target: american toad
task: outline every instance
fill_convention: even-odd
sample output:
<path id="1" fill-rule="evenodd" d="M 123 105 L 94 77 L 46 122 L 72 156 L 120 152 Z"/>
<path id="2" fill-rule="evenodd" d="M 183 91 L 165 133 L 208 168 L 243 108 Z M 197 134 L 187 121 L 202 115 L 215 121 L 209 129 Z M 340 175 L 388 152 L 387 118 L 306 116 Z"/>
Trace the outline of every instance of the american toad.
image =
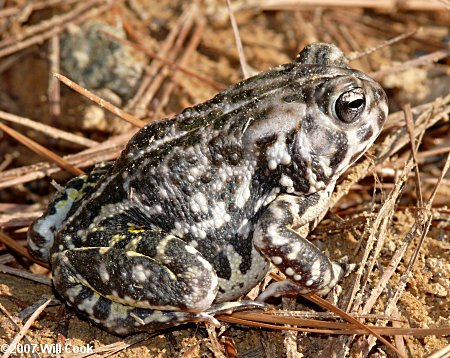
<path id="1" fill-rule="evenodd" d="M 52 265 L 54 287 L 66 301 L 83 315 L 115 334 L 127 334 L 139 331 L 152 331 L 189 321 L 214 321 L 213 315 L 226 306 L 235 310 L 252 304 L 235 302 L 263 279 L 272 263 L 290 279 L 270 286 L 263 296 L 309 292 L 326 293 L 345 275 L 346 265 L 331 261 L 315 246 L 291 228 L 313 227 L 321 213 L 325 210 L 337 178 L 365 152 L 379 134 L 387 115 L 387 98 L 382 88 L 366 75 L 349 67 L 343 53 L 333 45 L 316 43 L 306 47 L 294 61 L 247 79 L 223 91 L 209 101 L 186 110 L 172 118 L 150 123 L 136 134 L 116 162 L 96 167 L 91 173 L 71 180 L 50 204 L 46 213 L 33 224 L 29 232 L 29 249 L 34 256 Z"/>

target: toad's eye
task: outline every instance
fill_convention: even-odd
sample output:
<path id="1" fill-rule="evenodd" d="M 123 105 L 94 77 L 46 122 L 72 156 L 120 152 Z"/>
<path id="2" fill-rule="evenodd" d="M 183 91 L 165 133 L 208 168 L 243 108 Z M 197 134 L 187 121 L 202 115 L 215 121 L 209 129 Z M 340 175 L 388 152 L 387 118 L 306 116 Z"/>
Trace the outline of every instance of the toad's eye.
<path id="1" fill-rule="evenodd" d="M 345 92 L 339 96 L 334 105 L 334 112 L 336 118 L 345 123 L 351 123 L 355 121 L 359 118 L 365 107 L 366 99 L 365 100 L 364 90 L 361 88 L 355 88 L 346 92 Z"/>

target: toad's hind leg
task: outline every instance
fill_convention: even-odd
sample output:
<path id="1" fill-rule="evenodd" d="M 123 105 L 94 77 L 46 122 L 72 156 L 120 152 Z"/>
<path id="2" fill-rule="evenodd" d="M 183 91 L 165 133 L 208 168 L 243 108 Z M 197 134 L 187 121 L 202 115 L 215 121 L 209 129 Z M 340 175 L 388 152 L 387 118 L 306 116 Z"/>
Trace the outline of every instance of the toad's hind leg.
<path id="1" fill-rule="evenodd" d="M 63 285 L 67 302 L 79 312 L 93 321 L 112 334 L 121 335 L 126 335 L 141 332 L 151 333 L 188 322 L 203 321 L 217 324 L 217 322 L 210 314 L 201 312 L 196 313 L 177 311 L 163 311 L 156 309 L 150 309 L 134 307 L 109 300 L 97 293 L 89 287 L 85 286 L 74 279 L 67 279 Z M 61 272 L 67 269 L 67 267 L 62 267 Z"/>
<path id="2" fill-rule="evenodd" d="M 53 279 L 56 290 L 81 313 L 98 323 L 113 333 L 126 334 L 142 331 L 152 331 L 189 321 L 215 321 L 211 316 L 204 312 L 211 306 L 218 289 L 218 278 L 211 264 L 203 258 L 199 252 L 180 239 L 157 230 L 144 230 L 136 234 L 129 234 L 135 236 L 124 248 L 96 247 L 75 248 L 52 254 Z"/>

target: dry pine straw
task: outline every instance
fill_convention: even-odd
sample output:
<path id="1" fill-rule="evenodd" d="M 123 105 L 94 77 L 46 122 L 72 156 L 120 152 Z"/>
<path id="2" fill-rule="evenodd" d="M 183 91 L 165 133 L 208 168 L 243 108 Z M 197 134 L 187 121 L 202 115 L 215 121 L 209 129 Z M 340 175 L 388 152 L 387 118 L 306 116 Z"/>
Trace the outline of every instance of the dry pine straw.
<path id="1" fill-rule="evenodd" d="M 330 204 L 330 209 L 346 196 L 354 185 L 367 176 L 380 174 L 391 166 L 400 151 L 407 159 L 400 168 L 394 168 L 398 175 L 391 185 L 383 186 L 387 193 L 382 203 L 367 216 L 367 225 L 364 233 L 365 249 L 353 285 L 339 297 L 339 305 L 349 311 L 358 313 L 351 316 L 313 295 L 308 297 L 332 313 L 325 320 L 318 314 L 314 319 L 298 317 L 298 312 L 277 310 L 263 313 L 237 313 L 230 316 L 221 316 L 221 321 L 286 330 L 286 325 L 301 327 L 292 329 L 308 332 L 319 332 L 327 334 L 345 334 L 349 337 L 343 342 L 333 341 L 334 349 L 350 348 L 356 334 L 373 333 L 366 341 L 368 352 L 376 343 L 375 336 L 401 356 L 407 356 L 403 335 L 423 336 L 449 334 L 450 328 L 430 329 L 414 329 L 399 327 L 407 323 L 401 319 L 392 320 L 398 313 L 398 302 L 407 285 L 422 245 L 436 215 L 436 210 L 432 205 L 449 165 L 448 157 L 438 177 L 424 190 L 421 183 L 418 163 L 420 159 L 419 145 L 427 130 L 449 118 L 450 96 L 413 108 L 406 105 L 402 111 L 390 115 L 382 140 L 370 150 L 363 160 L 350 170 L 345 180 L 339 184 Z M 102 143 L 98 143 L 39 123 L 0 111 L 0 118 L 17 122 L 55 137 L 80 144 L 88 148 L 78 153 L 61 158 L 50 150 L 0 123 L 1 129 L 52 162 L 58 163 L 60 167 L 45 162 L 0 172 L 0 187 L 6 188 L 38 179 L 59 171 L 61 167 L 75 175 L 81 173 L 80 168 L 116 157 L 134 131 L 112 138 Z M 148 69 L 146 89 L 140 91 L 141 97 L 134 98 L 134 106 L 128 107 L 128 112 L 114 106 L 83 88 L 78 87 L 60 74 L 56 77 L 114 114 L 127 120 L 138 127 L 142 127 L 142 121 L 129 113 L 139 113 L 138 108 L 146 108 L 166 80 L 173 79 L 171 71 L 179 70 L 189 74 L 190 70 L 185 68 L 186 52 L 196 50 L 199 36 L 174 52 L 171 46 L 176 38 L 191 31 L 201 35 L 205 24 L 197 19 L 195 10 L 189 8 L 180 18 L 158 52 L 160 58 L 170 58 L 166 62 L 154 60 Z M 31 45 L 58 35 L 68 22 L 80 23 L 90 16 L 99 14 L 109 9 L 111 5 L 102 1 L 88 1 L 50 21 L 27 27 L 21 40 L 11 41 L 3 40 L 0 44 L 0 57 L 23 50 Z M 391 231 L 399 200 L 403 196 L 417 196 L 414 220 L 393 253 L 380 277 L 377 266 L 382 254 L 384 241 Z M 415 60 L 405 61 L 391 68 L 371 73 L 376 78 L 382 78 L 386 75 L 448 56 L 448 50 L 439 50 Z M 16 326 L 18 332 L 11 343 L 18 342 L 24 337 L 33 322 L 50 302 L 50 298 L 39 304 L 36 311 L 23 326 L 1 305 L 0 308 Z M 14 228 L 13 233 L 19 233 L 26 222 L 39 215 L 39 210 L 33 212 L 25 219 L 16 211 L 12 210 L 8 220 L 0 222 L 5 229 Z M 113 354 L 150 337 L 145 333 L 122 340 L 120 344 L 105 345 L 97 350 Z M 224 345 L 214 330 L 208 328 L 210 348 L 216 356 L 221 356 Z M 0 270 L 32 280 L 39 279 L 41 283 L 49 283 L 46 277 L 31 275 L 23 270 L 13 270 L 9 266 L 1 265 Z M 370 314 L 388 287 L 391 291 L 384 304 L 384 309 L 376 314 Z M 296 337 L 287 335 L 284 345 L 287 352 L 296 352 Z M 8 236 L 2 233 L 0 240 L 24 256 L 23 248 L 11 242 Z M 407 261 L 395 285 L 389 283 L 402 263 L 402 259 Z M 396 348 L 379 336 L 380 333 L 395 337 Z M 166 104 L 171 92 L 166 86 L 161 102 Z M 371 294 L 362 301 L 360 294 L 369 286 Z M 411 177 L 415 182 L 415 193 L 408 188 L 407 183 Z M 375 286 L 370 282 L 371 272 L 378 278 Z M 282 306 L 296 307 L 286 299 Z M 360 322 L 371 322 L 370 329 Z M 140 43 L 136 43 L 136 48 L 146 48 Z M 90 11 L 89 15 L 79 15 L 86 10 Z M 235 35 L 238 40 L 240 35 L 235 27 Z M 409 249 L 413 253 L 404 258 Z M 215 81 L 211 86 L 220 87 Z M 395 326 L 387 329 L 387 323 Z M 54 108 L 55 113 L 61 109 Z"/>

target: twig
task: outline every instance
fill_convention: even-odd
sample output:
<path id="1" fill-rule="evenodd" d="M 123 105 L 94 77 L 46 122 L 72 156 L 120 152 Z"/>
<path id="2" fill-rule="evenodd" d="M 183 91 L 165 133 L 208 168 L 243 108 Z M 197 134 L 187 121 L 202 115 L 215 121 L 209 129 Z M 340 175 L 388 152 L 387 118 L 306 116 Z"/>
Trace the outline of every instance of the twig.
<path id="1" fill-rule="evenodd" d="M 173 61 L 178 57 L 185 41 L 189 34 L 194 23 L 197 12 L 196 7 L 192 5 L 187 12 L 183 14 L 179 30 L 172 46 L 168 49 L 167 58 Z M 162 84 L 169 74 L 168 68 L 162 66 L 160 71 L 156 72 L 146 91 L 142 96 L 136 107 L 141 111 L 146 112 L 149 105 L 160 88 Z"/>
<path id="2" fill-rule="evenodd" d="M 435 62 L 450 56 L 450 49 L 439 50 L 434 52 L 409 61 L 404 62 L 398 65 L 391 66 L 383 70 L 376 71 L 369 74 L 373 79 L 377 80 L 381 79 L 387 75 L 401 72 L 407 70 L 411 68 L 420 66 Z"/>
<path id="3" fill-rule="evenodd" d="M 291 358 L 298 357 L 298 331 L 286 330 L 284 333 L 284 342 L 283 342 L 285 350 L 286 356 L 287 358 Z M 283 310 L 290 310 L 294 311 L 296 306 L 296 298 L 292 297 L 284 296 L 282 299 L 282 306 Z"/>
<path id="4" fill-rule="evenodd" d="M 360 328 L 360 324 L 336 322 L 309 320 L 300 319 L 295 317 L 296 311 L 286 311 L 287 316 L 277 316 L 279 311 L 259 313 L 253 312 L 236 312 L 231 315 L 219 315 L 215 317 L 222 321 L 230 323 L 235 323 L 258 327 L 263 327 L 280 330 L 294 330 L 298 331 L 342 335 L 367 334 L 367 330 Z M 370 329 L 379 334 L 384 336 L 403 335 L 408 335 L 417 337 L 430 335 L 445 336 L 450 334 L 450 327 L 422 328 L 413 328 L 405 327 L 401 328 L 385 327 L 379 327 L 371 324 Z"/>
<path id="5" fill-rule="evenodd" d="M 401 41 L 412 36 L 413 36 L 421 30 L 421 28 L 419 28 L 412 31 L 401 34 L 389 40 L 387 40 L 381 43 L 376 46 L 365 49 L 363 52 L 352 53 L 347 56 L 346 56 L 349 61 L 353 61 L 360 58 L 364 56 L 370 55 L 372 53 L 381 49 L 392 45 L 393 44 Z"/>
<path id="6" fill-rule="evenodd" d="M 421 151 L 418 155 L 419 160 L 434 156 L 447 153 L 450 152 L 450 146 L 448 145 L 443 145 L 445 146 L 440 146 L 436 148 L 424 151 Z"/>
<path id="7" fill-rule="evenodd" d="M 351 54 L 361 53 L 361 46 L 359 41 L 357 37 L 356 39 L 353 33 L 354 32 L 353 28 L 349 28 L 349 26 L 345 24 L 339 24 L 337 27 L 340 33 L 344 36 L 346 41 L 350 46 L 352 50 Z M 360 68 L 365 72 L 369 72 L 373 70 L 370 62 L 368 57 L 361 57 L 357 58 L 361 65 Z M 351 60 L 346 56 L 349 61 Z"/>
<path id="8" fill-rule="evenodd" d="M 91 8 L 101 3 L 101 0 L 92 0 L 88 2 L 81 2 L 76 8 L 71 11 L 67 12 L 62 15 L 56 15 L 48 20 L 42 21 L 34 25 L 29 26 L 20 32 L 20 39 L 24 40 L 29 37 L 48 30 L 54 28 L 61 30 L 64 24 L 72 20 L 78 16 L 82 14 Z M 9 45 L 17 43 L 17 36 L 11 36 L 1 41 L 0 42 L 0 48 L 3 48 Z"/>
<path id="9" fill-rule="evenodd" d="M 21 340 L 31 326 L 41 313 L 47 306 L 52 301 L 52 297 L 51 297 L 41 305 L 26 322 L 20 331 L 9 344 L 8 347 L 2 356 L 2 358 L 8 358 L 11 354 L 16 348 L 17 343 Z"/>
<path id="10" fill-rule="evenodd" d="M 115 106 L 111 103 L 101 98 L 90 91 L 82 87 L 68 78 L 58 73 L 54 73 L 53 75 L 69 87 L 87 98 L 92 101 L 96 103 L 103 108 L 109 111 L 113 114 L 139 128 L 144 127 L 146 123 L 137 118 L 121 109 Z"/>
<path id="11" fill-rule="evenodd" d="M 30 49 L 26 49 L 28 50 L 25 50 L 5 58 L 4 57 L 0 63 L 0 74 L 6 71 L 21 61 L 21 59 L 25 58 L 25 57 L 29 56 L 32 50 Z M 0 22 L 1 24 L 1 20 L 0 18 Z"/>
<path id="12" fill-rule="evenodd" d="M 398 334 L 394 336 L 394 338 L 395 344 L 397 348 L 402 354 L 403 355 L 407 357 L 408 356 L 406 347 L 405 346 L 405 340 L 403 335 Z M 402 324 L 398 321 L 393 321 L 391 325 L 395 328 L 402 328 Z M 397 307 L 396 307 L 393 313 L 394 318 L 395 317 L 401 317 Z"/>
<path id="13" fill-rule="evenodd" d="M 95 348 L 93 352 L 95 354 L 101 354 L 101 357 L 108 357 L 111 355 L 115 354 L 128 348 L 139 343 L 145 342 L 147 340 L 152 336 L 146 333 L 140 333 L 135 335 L 130 336 L 120 341 L 100 347 Z"/>
<path id="14" fill-rule="evenodd" d="M 27 227 L 37 218 L 43 214 L 42 210 L 37 210 L 33 212 L 19 212 L 12 214 L 3 213 L 2 214 L 0 210 L 0 230 L 6 230 L 16 228 Z"/>
<path id="15" fill-rule="evenodd" d="M 430 355 L 426 358 L 448 358 L 450 355 L 450 344 L 449 344 Z"/>
<path id="16" fill-rule="evenodd" d="M 5 265 L 10 263 L 16 260 L 15 259 L 11 254 L 4 254 L 0 256 L 0 264 L 1 264 Z"/>
<path id="17" fill-rule="evenodd" d="M 310 300 L 331 311 L 337 314 L 347 321 L 354 324 L 360 328 L 367 331 L 392 350 L 397 353 L 398 356 L 406 358 L 397 350 L 397 348 L 370 327 L 360 322 L 351 315 L 335 306 L 330 303 L 324 299 L 316 295 L 312 294 L 303 295 Z"/>
<path id="18" fill-rule="evenodd" d="M 17 242 L 1 231 L 0 232 L 0 242 L 7 246 L 20 255 L 25 257 L 31 260 L 33 260 L 29 253 L 28 253 L 27 249 L 17 243 Z"/>
<path id="19" fill-rule="evenodd" d="M 191 70 L 185 66 L 181 65 L 180 63 L 176 63 L 168 60 L 156 54 L 150 50 L 145 47 L 141 45 L 119 37 L 113 34 L 108 32 L 102 31 L 103 34 L 108 37 L 119 43 L 130 46 L 142 52 L 146 55 L 152 59 L 159 61 L 166 65 L 187 75 L 197 79 L 206 84 L 218 90 L 221 90 L 225 88 L 225 85 L 218 82 L 212 80 L 198 73 Z"/>
<path id="20" fill-rule="evenodd" d="M 98 145 L 99 142 L 70 133 L 41 123 L 30 119 L 5 112 L 0 110 L 0 118 L 7 121 L 25 126 L 48 135 L 50 137 L 57 139 L 62 139 L 68 142 L 77 144 L 86 147 L 90 148 Z"/>
<path id="21" fill-rule="evenodd" d="M 419 216 L 420 221 L 416 224 L 421 226 L 418 231 L 418 234 L 420 234 L 420 239 L 416 249 L 413 254 L 412 258 L 408 263 L 406 270 L 401 279 L 402 283 L 406 283 L 407 279 L 411 272 L 414 264 L 417 259 L 420 249 L 431 225 L 432 219 L 433 217 L 431 209 L 435 197 L 444 177 L 447 173 L 450 167 L 450 153 L 447 158 L 438 180 L 431 195 L 426 204 L 424 215 L 421 217 Z M 396 294 L 398 300 L 399 295 L 400 294 Z"/>
<path id="22" fill-rule="evenodd" d="M 161 69 L 163 64 L 159 61 L 152 61 L 146 70 L 146 74 L 134 96 L 127 104 L 126 109 L 130 110 L 139 117 L 142 117 L 146 115 L 147 104 L 143 98 L 144 94 L 148 92 L 149 87 L 152 83 L 155 76 Z M 192 8 L 188 8 L 180 17 L 176 23 L 172 26 L 171 30 L 163 42 L 158 51 L 160 57 L 168 57 L 168 54 L 183 23 L 188 16 L 192 16 Z M 126 29 L 130 36 L 138 43 L 143 46 L 141 39 L 131 30 L 129 25 Z"/>
<path id="23" fill-rule="evenodd" d="M 406 163 L 402 173 L 394 188 L 389 195 L 378 214 L 377 219 L 371 229 L 371 233 L 370 238 L 378 237 L 384 242 L 387 229 L 391 219 L 395 212 L 395 206 L 407 180 L 409 174 L 413 167 L 413 161 L 411 160 Z M 410 239 L 405 244 L 400 246 L 394 254 L 389 266 L 384 271 L 377 285 L 371 289 L 371 294 L 365 301 L 364 305 L 361 311 L 366 314 L 370 312 L 379 297 L 385 288 L 387 283 L 395 271 L 411 241 Z M 362 271 L 366 272 L 365 281 L 359 292 L 363 292 L 375 264 L 375 261 L 381 249 L 380 245 L 378 243 L 376 252 L 372 256 L 372 261 L 367 269 L 363 269 L 362 264 L 361 267 Z M 381 233 L 377 233 L 380 229 L 379 222 L 383 222 Z M 353 307 L 353 310 L 357 310 L 357 307 Z"/>
<path id="24" fill-rule="evenodd" d="M 59 26 L 51 28 L 47 31 L 28 38 L 28 39 L 18 42 L 12 43 L 11 45 L 7 46 L 0 50 L 0 58 L 7 56 L 31 46 L 37 44 L 41 43 L 58 34 L 65 30 L 71 24 L 77 24 L 89 18 L 94 17 L 108 10 L 112 6 L 113 2 L 112 1 L 100 6 L 92 9 L 86 12 L 72 21 L 65 22 Z"/>
<path id="25" fill-rule="evenodd" d="M 79 0 L 44 0 L 42 1 L 36 1 L 27 3 L 28 6 L 30 6 L 32 11 L 41 10 L 42 10 L 49 7 L 56 6 L 62 4 L 67 4 L 67 5 L 79 2 Z M 16 6 L 14 7 L 8 7 L 0 10 L 0 18 L 1 18 L 9 16 L 14 16 L 18 14 L 22 11 L 22 7 Z"/>
<path id="26" fill-rule="evenodd" d="M 6 273 L 12 275 L 23 278 L 28 280 L 46 285 L 51 287 L 52 283 L 51 279 L 46 276 L 42 275 L 34 274 L 30 272 L 23 270 L 0 264 L 0 272 Z M 49 266 L 42 263 L 37 263 L 43 267 L 49 268 Z"/>
<path id="27" fill-rule="evenodd" d="M 355 8 L 359 7 L 398 10 L 400 9 L 405 10 L 443 10 L 443 5 L 438 3 L 426 0 L 410 0 L 406 1 L 390 0 L 342 0 L 338 1 L 332 0 L 263 0 L 255 3 L 249 2 L 249 4 L 241 5 L 237 6 L 237 11 L 246 10 L 301 10 L 307 7 L 342 7 Z"/>
<path id="28" fill-rule="evenodd" d="M 15 327 L 19 332 L 22 328 L 20 321 L 16 321 L 2 304 L 0 302 L 0 310 L 10 321 Z M 24 340 L 26 344 L 31 346 L 31 342 L 27 336 L 25 334 L 24 339 Z M 34 353 L 31 354 L 32 358 L 37 357 L 39 356 Z"/>
<path id="29" fill-rule="evenodd" d="M 87 149 L 76 154 L 65 156 L 64 159 L 68 162 L 78 167 L 87 167 L 105 161 L 116 159 L 124 148 L 126 144 L 134 133 L 132 130 L 130 132 L 110 139 L 94 148 Z M 0 173 L 0 189 L 42 178 L 58 172 L 61 170 L 58 166 L 51 163 L 41 162 L 32 165 L 16 168 L 6 171 Z"/>
<path id="30" fill-rule="evenodd" d="M 205 25 L 205 20 L 199 20 L 196 24 L 195 28 L 188 44 L 184 52 L 181 56 L 179 60 L 179 65 L 186 65 L 187 62 L 192 53 L 198 46 L 200 42 L 201 38 Z M 170 98 L 170 94 L 175 86 L 173 79 L 176 73 L 175 69 L 169 76 L 171 80 L 165 87 L 163 92 L 160 98 L 160 102 L 157 109 L 155 111 L 155 116 L 159 117 L 161 111 L 167 104 Z"/>
<path id="31" fill-rule="evenodd" d="M 60 100 L 60 82 L 53 76 L 51 74 L 60 72 L 60 35 L 55 35 L 50 38 L 49 44 L 49 54 L 50 70 L 48 88 L 48 95 L 50 107 L 50 112 L 52 117 L 59 117 L 61 113 Z"/>
<path id="32" fill-rule="evenodd" d="M 231 7 L 230 0 L 226 0 L 227 4 L 228 11 L 235 39 L 236 46 L 238 51 L 241 69 L 245 78 L 246 78 L 250 77 L 250 73 L 248 71 L 248 66 L 243 49 L 242 42 L 240 36 L 239 30 L 232 10 Z"/>
<path id="33" fill-rule="evenodd" d="M 72 165 L 65 160 L 61 157 L 34 141 L 0 122 L 0 129 L 36 153 L 49 160 L 55 163 L 62 168 L 67 171 L 77 176 L 83 174 L 84 172 L 76 167 Z"/>
<path id="34" fill-rule="evenodd" d="M 438 1 L 444 5 L 447 9 L 448 10 L 450 10 L 450 1 L 448 0 L 436 0 Z"/>
<path id="35" fill-rule="evenodd" d="M 408 104 L 404 106 L 404 110 L 407 130 L 410 139 L 411 151 L 412 156 L 414 163 L 415 176 L 416 184 L 416 190 L 418 203 L 417 204 L 418 207 L 423 207 L 423 197 L 418 162 L 418 157 L 417 152 L 420 145 L 419 141 L 416 146 L 415 140 L 416 136 L 415 135 L 415 129 L 411 110 L 411 106 Z"/>
<path id="36" fill-rule="evenodd" d="M 388 341 L 382 337 L 369 326 L 363 324 L 350 314 L 346 312 L 335 306 L 326 300 L 313 293 L 309 293 L 301 295 L 305 298 L 327 310 L 334 313 L 342 318 L 346 321 L 365 331 L 370 334 L 374 335 L 378 339 L 384 344 L 395 352 L 400 356 L 398 357 L 403 357 L 393 345 Z M 280 275 L 274 274 L 270 275 L 279 281 L 284 279 Z"/>
<path id="37" fill-rule="evenodd" d="M 408 233 L 402 245 L 395 252 L 387 270 L 383 274 L 375 290 L 372 290 L 371 297 L 367 300 L 362 312 L 368 313 L 375 303 L 374 297 L 381 294 L 381 290 L 386 284 L 394 272 L 400 261 L 405 253 L 407 248 L 415 239 L 419 238 L 419 242 L 407 267 L 400 280 L 401 284 L 396 284 L 396 290 L 393 296 L 389 298 L 384 313 L 389 315 L 395 311 L 398 300 L 403 292 L 412 270 L 412 267 L 423 243 L 423 241 L 430 227 L 432 220 L 431 204 L 434 198 L 434 194 L 439 186 L 450 165 L 450 155 L 449 155 L 442 171 L 440 179 L 436 185 L 435 190 L 431 196 L 427 204 L 426 211 L 422 210 L 418 211 L 416 217 L 416 221 Z M 415 135 L 411 139 L 413 149 L 417 148 L 420 144 L 427 128 L 427 124 L 431 117 L 425 117 L 425 122 L 420 131 L 417 142 L 417 147 L 415 144 Z M 405 115 L 411 117 L 404 119 L 408 122 L 410 122 L 409 126 L 413 128 L 411 111 L 407 109 Z M 373 339 L 369 339 L 369 346 L 373 347 L 376 343 Z M 403 176 L 398 185 L 403 186 L 406 180 Z M 407 162 L 412 166 L 414 154 L 411 154 L 411 159 Z M 414 130 L 410 128 L 407 129 L 414 134 Z"/>

